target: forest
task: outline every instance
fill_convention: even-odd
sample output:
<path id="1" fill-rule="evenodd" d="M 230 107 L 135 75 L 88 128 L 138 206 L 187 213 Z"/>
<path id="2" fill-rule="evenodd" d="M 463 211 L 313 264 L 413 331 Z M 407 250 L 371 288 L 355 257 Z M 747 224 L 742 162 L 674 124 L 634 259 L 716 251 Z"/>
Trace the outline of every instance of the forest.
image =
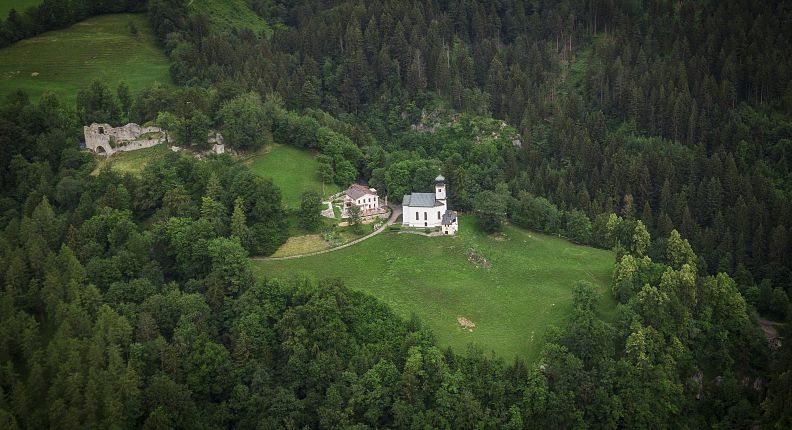
<path id="1" fill-rule="evenodd" d="M 99 13 L 145 10 L 171 62 L 170 73 L 178 87 L 153 85 L 135 94 L 96 82 L 79 93 L 74 107 L 50 95 L 34 101 L 18 91 L 0 105 L 0 308 L 0 428 L 349 428 L 792 428 L 792 345 L 772 350 L 757 323 L 759 317 L 785 323 L 781 335 L 788 339 L 792 282 L 792 102 L 792 2 L 671 2 L 460 0 L 362 2 L 351 0 L 248 0 L 247 5 L 273 26 L 272 33 L 218 27 L 185 0 L 134 2 L 48 0 L 22 14 L 12 11 L 0 25 L 0 46 Z M 538 363 L 507 362 L 482 350 L 442 350 L 417 318 L 404 322 L 384 305 L 333 280 L 255 279 L 247 256 L 272 254 L 286 239 L 280 190 L 224 156 L 204 161 L 171 154 L 148 165 L 138 177 L 105 170 L 92 177 L 96 159 L 77 148 L 83 123 L 157 122 L 185 144 L 201 146 L 209 128 L 222 130 L 233 150 L 248 151 L 276 142 L 319 151 L 323 179 L 344 186 L 358 178 L 393 196 L 428 187 L 439 170 L 449 180 L 453 209 L 477 214 L 484 227 L 496 230 L 504 221 L 617 252 L 611 293 L 619 302 L 613 322 L 600 318 L 590 284 L 574 284 L 574 310 L 565 324 L 551 331 Z"/>

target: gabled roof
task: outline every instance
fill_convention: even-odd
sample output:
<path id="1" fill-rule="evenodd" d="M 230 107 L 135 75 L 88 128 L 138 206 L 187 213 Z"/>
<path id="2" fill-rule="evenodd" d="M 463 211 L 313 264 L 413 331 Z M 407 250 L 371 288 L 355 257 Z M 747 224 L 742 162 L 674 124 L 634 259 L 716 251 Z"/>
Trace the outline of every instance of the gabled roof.
<path id="1" fill-rule="evenodd" d="M 457 217 L 457 213 L 454 211 L 450 210 L 446 210 L 442 217 L 441 224 L 444 225 L 450 225 L 455 221 Z"/>
<path id="2" fill-rule="evenodd" d="M 412 194 L 404 196 L 403 201 L 403 206 L 418 207 L 431 207 L 440 206 L 443 204 L 437 201 L 434 193 L 412 193 Z"/>
<path id="3" fill-rule="evenodd" d="M 345 192 L 346 195 L 355 200 L 366 195 L 377 195 L 376 190 L 372 189 L 367 186 L 358 184 L 352 184 Z"/>

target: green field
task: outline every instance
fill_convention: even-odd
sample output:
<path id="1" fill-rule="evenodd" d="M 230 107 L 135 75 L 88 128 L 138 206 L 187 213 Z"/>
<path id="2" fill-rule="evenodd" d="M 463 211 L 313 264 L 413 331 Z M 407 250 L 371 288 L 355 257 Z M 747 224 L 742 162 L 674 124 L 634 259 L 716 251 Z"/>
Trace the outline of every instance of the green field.
<path id="1" fill-rule="evenodd" d="M 128 173 L 133 175 L 137 175 L 152 161 L 167 154 L 170 150 L 166 144 L 160 144 L 149 148 L 126 152 L 118 152 L 107 158 L 98 157 L 100 160 L 93 172 L 94 175 L 98 174 L 100 170 L 106 166 L 110 166 L 115 171 L 121 173 Z"/>
<path id="2" fill-rule="evenodd" d="M 301 193 L 308 190 L 315 191 L 324 197 L 329 196 L 339 191 L 339 187 L 334 184 L 327 184 L 323 185 L 318 175 L 318 163 L 315 156 L 307 151 L 285 145 L 274 144 L 268 147 L 266 151 L 254 157 L 247 162 L 252 171 L 262 176 L 271 178 L 281 191 L 283 204 L 288 208 L 294 208 L 299 207 Z"/>
<path id="3" fill-rule="evenodd" d="M 367 292 L 391 306 L 397 314 L 408 319 L 413 311 L 436 335 L 440 345 L 453 347 L 457 352 L 464 352 L 469 342 L 507 359 L 517 356 L 533 361 L 540 351 L 545 332 L 551 325 L 561 325 L 571 308 L 572 288 L 576 280 L 589 280 L 597 286 L 601 294 L 600 308 L 605 317 L 611 318 L 615 303 L 608 292 L 614 260 L 613 252 L 576 245 L 558 238 L 507 226 L 502 236 L 490 237 L 477 230 L 473 217 L 461 217 L 460 237 L 430 238 L 412 234 L 384 233 L 351 247 L 317 256 L 284 261 L 258 260 L 252 263 L 258 277 L 288 277 L 305 274 L 312 277 L 341 279 L 351 288 Z M 491 268 L 478 267 L 469 261 L 469 249 L 474 249 L 491 264 Z M 462 329 L 457 320 L 458 316 L 467 318 L 477 325 L 472 332 Z"/>
<path id="4" fill-rule="evenodd" d="M 77 91 L 88 86 L 94 80 L 99 79 L 114 89 L 121 81 L 125 81 L 134 92 L 155 81 L 166 83 L 170 82 L 168 59 L 159 47 L 145 14 L 116 14 L 91 18 L 76 24 L 68 29 L 48 32 L 33 38 L 23 40 L 0 50 L 0 97 L 19 88 L 24 90 L 35 99 L 46 91 L 51 91 L 72 102 L 75 98 Z M 135 36 L 130 30 L 130 22 L 139 30 Z"/>

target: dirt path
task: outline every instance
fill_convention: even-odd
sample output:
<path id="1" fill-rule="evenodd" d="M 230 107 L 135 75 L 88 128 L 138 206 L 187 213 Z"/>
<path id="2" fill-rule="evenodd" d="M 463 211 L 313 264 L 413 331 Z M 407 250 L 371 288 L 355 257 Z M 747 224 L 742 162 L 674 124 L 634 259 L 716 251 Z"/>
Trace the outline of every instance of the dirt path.
<path id="1" fill-rule="evenodd" d="M 335 218 L 335 216 L 333 208 L 332 201 L 327 201 L 329 202 L 322 202 L 327 204 L 327 208 L 322 211 L 322 216 L 329 218 Z"/>
<path id="2" fill-rule="evenodd" d="M 280 257 L 251 257 L 252 260 L 287 260 L 301 258 L 318 255 L 343 249 L 361 242 L 370 238 L 382 232 L 395 222 L 395 221 L 401 214 L 402 210 L 401 206 L 389 206 L 392 211 L 391 215 L 387 221 L 378 229 L 367 235 L 347 243 L 340 246 L 324 250 L 304 254 Z"/>
<path id="3" fill-rule="evenodd" d="M 771 341 L 779 337 L 777 327 L 782 325 L 781 323 L 775 322 L 765 319 L 759 319 L 758 321 L 760 326 L 765 334 L 766 337 Z"/>

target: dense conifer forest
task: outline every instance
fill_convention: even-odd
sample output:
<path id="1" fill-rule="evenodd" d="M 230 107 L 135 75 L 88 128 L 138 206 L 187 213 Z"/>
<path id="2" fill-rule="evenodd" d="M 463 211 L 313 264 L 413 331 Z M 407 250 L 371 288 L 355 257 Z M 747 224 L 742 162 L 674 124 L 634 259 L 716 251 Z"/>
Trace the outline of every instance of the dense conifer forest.
<path id="1" fill-rule="evenodd" d="M 18 91 L 0 105 L 0 428 L 784 428 L 792 428 L 792 342 L 772 350 L 756 321 L 760 318 L 789 322 L 792 278 L 792 3 L 783 1 L 617 2 L 590 0 L 553 2 L 514 0 L 357 1 L 247 0 L 272 31 L 220 27 L 187 0 L 112 1 L 46 0 L 25 13 L 12 12 L 0 25 L 0 46 L 99 13 L 145 10 L 168 56 L 175 86 L 153 85 L 136 94 L 96 82 L 78 93 L 75 107 L 47 94 L 35 101 Z M 596 295 L 586 281 L 574 285 L 574 310 L 565 324 L 551 331 L 538 362 L 506 361 L 482 350 L 442 350 L 417 318 L 405 322 L 376 300 L 345 288 L 342 280 L 254 279 L 247 256 L 272 254 L 287 239 L 279 188 L 225 156 L 203 161 L 170 153 L 134 176 L 105 169 L 92 176 L 97 160 L 77 146 L 85 122 L 158 123 L 184 144 L 202 147 L 208 129 L 222 130 L 233 150 L 250 151 L 273 142 L 319 151 L 322 178 L 343 187 L 360 178 L 391 197 L 429 187 L 439 171 L 448 179 L 453 209 L 477 214 L 485 227 L 495 230 L 504 221 L 617 252 L 611 293 L 618 301 L 615 318 L 605 321 L 596 311 Z"/>

